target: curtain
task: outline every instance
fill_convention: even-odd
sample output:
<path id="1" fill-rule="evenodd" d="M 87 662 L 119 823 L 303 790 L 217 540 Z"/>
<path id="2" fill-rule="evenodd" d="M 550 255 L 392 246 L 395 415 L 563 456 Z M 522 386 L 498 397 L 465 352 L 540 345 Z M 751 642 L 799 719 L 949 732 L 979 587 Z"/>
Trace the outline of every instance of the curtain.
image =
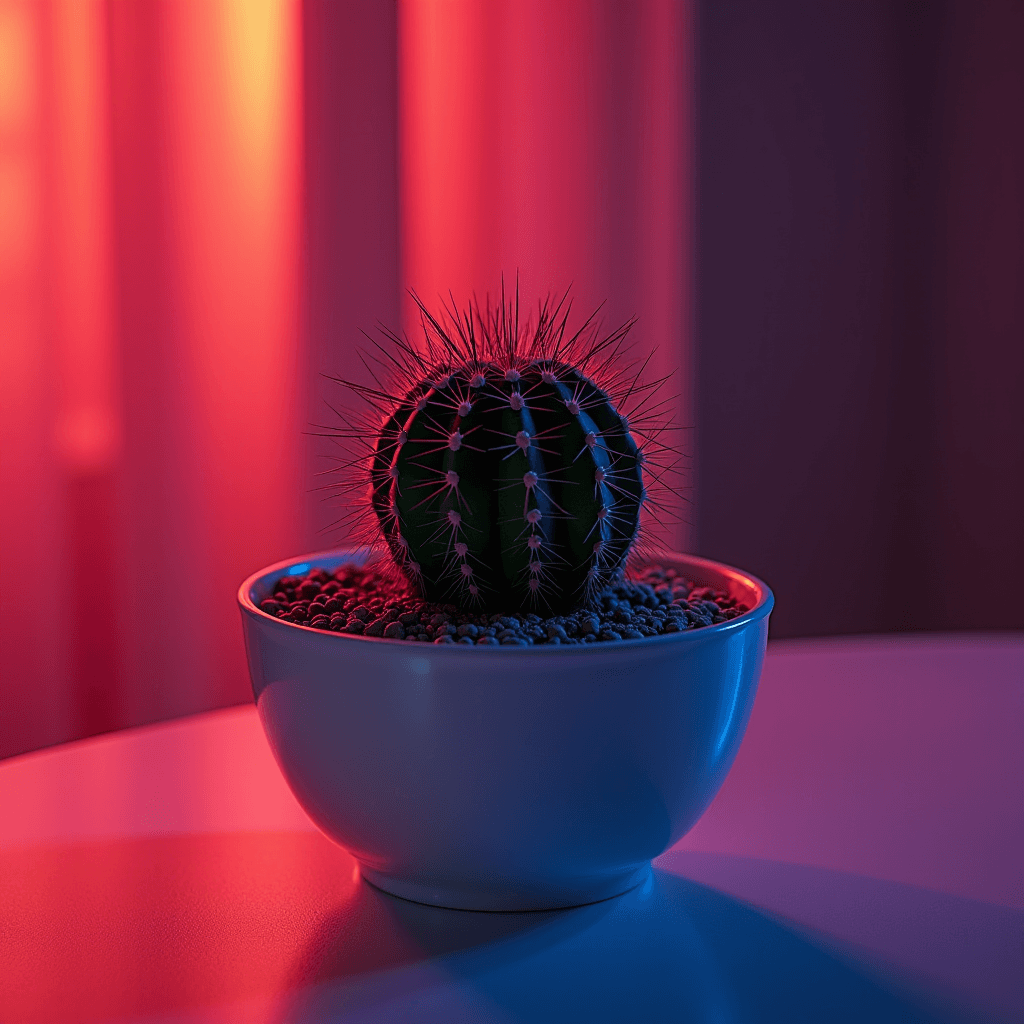
<path id="1" fill-rule="evenodd" d="M 528 302 L 572 284 L 581 314 L 602 302 L 609 327 L 637 314 L 636 350 L 669 379 L 681 453 L 698 486 L 669 542 L 755 571 L 777 591 L 772 636 L 1024 626 L 1024 431 L 1019 410 L 1024 384 L 1024 150 L 1016 123 L 1024 101 L 1024 16 L 1016 0 L 944 0 L 937 4 L 688 2 L 684 0 L 398 0 L 0 0 L 0 755 L 250 699 L 233 593 L 243 577 L 268 562 L 341 543 L 325 471 L 335 450 L 317 433 L 341 395 L 325 375 L 361 377 L 356 349 L 379 324 L 416 331 L 408 287 L 433 305 L 451 289 L 460 303 L 518 278 Z"/>
<path id="2" fill-rule="evenodd" d="M 342 396 L 325 375 L 360 377 L 356 348 L 379 324 L 416 331 L 406 290 L 413 287 L 431 305 L 451 289 L 461 303 L 518 279 L 527 303 L 572 285 L 580 317 L 602 302 L 609 329 L 636 315 L 635 350 L 662 376 L 682 427 L 692 426 L 689 266 L 691 35 L 686 1 L 384 0 L 0 0 L 0 602 L 0 755 L 251 699 L 234 596 L 241 579 L 267 563 L 341 543 L 329 494 L 331 443 L 315 435 Z M 690 544 L 685 523 L 668 536 L 674 546 Z M 692 458 L 685 429 L 675 444 Z"/>
<path id="3" fill-rule="evenodd" d="M 247 682 L 233 593 L 245 573 L 305 545 L 303 458 L 306 362 L 299 324 L 300 157 L 298 8 L 276 0 L 217 0 L 205 3 L 4 0 L 0 10 L 2 229 L 2 493 L 0 754 L 244 700 Z"/>

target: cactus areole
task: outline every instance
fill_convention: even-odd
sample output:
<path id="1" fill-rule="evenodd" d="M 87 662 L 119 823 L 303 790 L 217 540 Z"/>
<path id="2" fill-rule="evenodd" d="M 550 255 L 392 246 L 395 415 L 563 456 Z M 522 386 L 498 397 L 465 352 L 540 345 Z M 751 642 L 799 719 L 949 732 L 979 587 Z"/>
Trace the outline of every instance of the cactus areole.
<path id="1" fill-rule="evenodd" d="M 576 333 L 568 334 L 561 304 L 541 303 L 536 325 L 520 329 L 517 304 L 501 300 L 498 307 L 434 317 L 421 305 L 426 345 L 419 347 L 388 333 L 393 349 L 385 355 L 391 378 L 376 389 L 344 382 L 384 414 L 358 463 L 368 485 L 375 524 L 397 567 L 425 600 L 483 611 L 559 613 L 581 606 L 622 572 L 627 555 L 637 540 L 645 494 L 645 454 L 635 438 L 623 406 L 645 391 L 636 375 L 621 367 L 621 345 L 631 324 L 602 339 L 592 327 L 593 317 Z"/>

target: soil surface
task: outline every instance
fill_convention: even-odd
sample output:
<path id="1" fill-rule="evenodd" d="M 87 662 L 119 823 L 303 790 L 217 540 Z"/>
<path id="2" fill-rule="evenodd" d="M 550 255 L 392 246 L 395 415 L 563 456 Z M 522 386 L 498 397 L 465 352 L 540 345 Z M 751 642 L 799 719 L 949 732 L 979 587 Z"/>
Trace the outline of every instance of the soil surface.
<path id="1" fill-rule="evenodd" d="M 674 569 L 651 566 L 603 589 L 589 606 L 572 613 L 545 617 L 533 613 L 485 614 L 426 602 L 412 594 L 404 581 L 396 582 L 372 565 L 362 567 L 345 564 L 332 573 L 317 567 L 302 576 L 285 576 L 277 582 L 272 596 L 259 603 L 262 611 L 290 622 L 328 631 L 417 642 L 471 646 L 510 646 L 583 644 L 658 636 L 725 622 L 749 610 L 748 606 L 717 590 L 694 586 Z"/>

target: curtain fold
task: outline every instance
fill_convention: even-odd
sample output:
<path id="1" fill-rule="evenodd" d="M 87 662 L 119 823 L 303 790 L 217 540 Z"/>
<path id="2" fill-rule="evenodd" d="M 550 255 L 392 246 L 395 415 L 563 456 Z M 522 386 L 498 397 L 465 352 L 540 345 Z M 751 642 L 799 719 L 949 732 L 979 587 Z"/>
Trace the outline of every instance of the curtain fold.
<path id="1" fill-rule="evenodd" d="M 35 201 L 18 238 L 3 230 L 4 248 L 21 247 L 4 261 L 3 400 L 4 496 L 0 591 L 4 660 L 0 685 L 0 754 L 246 700 L 248 685 L 233 593 L 244 574 L 304 546 L 303 443 L 306 361 L 299 325 L 298 274 L 301 157 L 298 7 L 283 0 L 218 0 L 210 4 L 117 3 L 104 0 L 22 3 L 5 0 L 0 12 L 0 44 L 28 67 L 14 83 L 4 60 L 2 167 L 16 165 Z M 8 132 L 17 116 L 25 128 Z"/>

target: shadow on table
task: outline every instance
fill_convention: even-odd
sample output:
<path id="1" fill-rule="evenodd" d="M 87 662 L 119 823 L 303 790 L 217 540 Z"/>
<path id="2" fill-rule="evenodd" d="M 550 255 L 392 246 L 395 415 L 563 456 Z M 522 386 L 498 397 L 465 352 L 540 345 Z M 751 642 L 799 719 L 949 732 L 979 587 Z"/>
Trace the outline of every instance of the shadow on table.
<path id="1" fill-rule="evenodd" d="M 661 870 L 644 886 L 614 900 L 564 911 L 490 914 L 436 909 L 398 899 L 363 884 L 342 913 L 328 919 L 295 965 L 290 992 L 276 1019 L 306 1023 L 327 1021 L 639 1021 L 686 1020 L 757 1024 L 775 1022 L 959 1022 L 989 1019 L 939 1006 L 938 999 L 859 965 L 808 934 L 716 890 Z"/>

